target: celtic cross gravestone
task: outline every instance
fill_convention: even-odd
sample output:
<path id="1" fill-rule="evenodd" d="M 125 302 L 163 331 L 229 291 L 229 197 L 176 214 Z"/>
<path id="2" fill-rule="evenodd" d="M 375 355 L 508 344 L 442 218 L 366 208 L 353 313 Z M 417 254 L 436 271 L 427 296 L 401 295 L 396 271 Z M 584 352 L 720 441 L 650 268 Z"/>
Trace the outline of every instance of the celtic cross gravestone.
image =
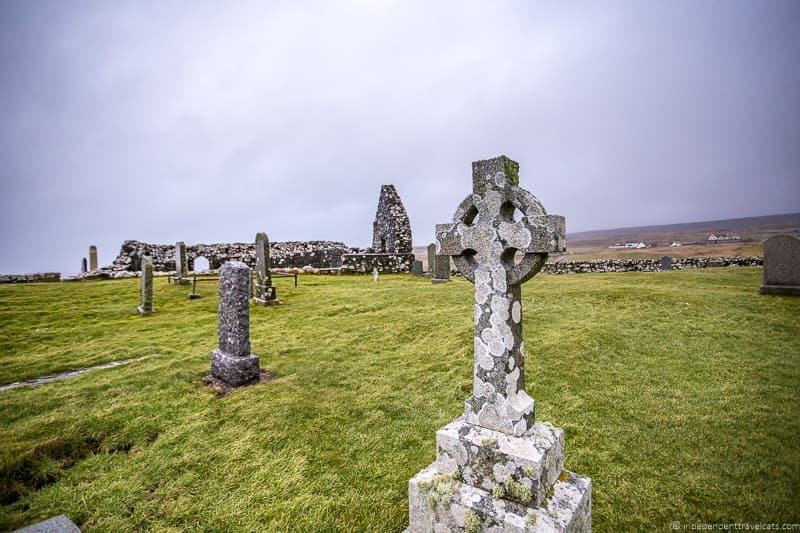
<path id="1" fill-rule="evenodd" d="M 591 480 L 563 470 L 564 430 L 535 421 L 535 405 L 525 388 L 521 293 L 521 285 L 542 270 L 549 253 L 566 250 L 564 217 L 547 214 L 541 203 L 518 183 L 518 164 L 504 156 L 473 163 L 473 192 L 458 206 L 452 223 L 437 225 L 437 255 L 450 256 L 464 277 L 475 284 L 474 307 L 475 318 L 473 394 L 466 400 L 464 415 L 437 431 L 437 459 L 409 482 L 409 531 L 418 532 L 465 529 L 527 531 L 591 531 Z"/>

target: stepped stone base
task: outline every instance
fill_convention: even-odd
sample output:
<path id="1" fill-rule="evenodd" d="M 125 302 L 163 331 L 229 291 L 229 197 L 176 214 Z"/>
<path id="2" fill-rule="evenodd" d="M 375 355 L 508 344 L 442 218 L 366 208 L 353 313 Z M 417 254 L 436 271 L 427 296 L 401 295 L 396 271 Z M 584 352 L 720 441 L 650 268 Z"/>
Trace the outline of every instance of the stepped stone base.
<path id="1" fill-rule="evenodd" d="M 256 296 L 253 297 L 253 303 L 257 305 L 266 306 L 276 305 L 280 304 L 280 300 L 277 297 L 277 289 L 273 286 L 262 285 L 256 284 L 254 288 L 254 292 Z"/>
<path id="2" fill-rule="evenodd" d="M 470 424 L 462 416 L 436 432 L 437 452 L 436 468 L 443 474 L 453 474 L 459 480 L 492 493 L 496 496 L 516 501 L 524 505 L 539 505 L 544 501 L 547 492 L 563 471 L 564 435 L 563 429 L 542 423 L 536 423 L 523 435 L 518 437 Z"/>
<path id="3" fill-rule="evenodd" d="M 260 371 L 258 356 L 252 354 L 245 356 L 232 356 L 218 349 L 212 350 L 211 373 L 212 377 L 234 387 L 245 385 L 259 381 Z"/>
<path id="4" fill-rule="evenodd" d="M 759 291 L 762 294 L 781 295 L 800 296 L 800 285 L 775 285 L 761 284 Z"/>
<path id="5" fill-rule="evenodd" d="M 434 463 L 416 475 L 409 483 L 409 533 L 450 532 L 520 533 L 525 532 L 591 532 L 591 480 L 573 473 L 564 471 L 548 493 L 542 505 L 527 507 L 518 503 L 494 497 L 490 492 L 456 481 L 452 475 L 442 474 Z"/>

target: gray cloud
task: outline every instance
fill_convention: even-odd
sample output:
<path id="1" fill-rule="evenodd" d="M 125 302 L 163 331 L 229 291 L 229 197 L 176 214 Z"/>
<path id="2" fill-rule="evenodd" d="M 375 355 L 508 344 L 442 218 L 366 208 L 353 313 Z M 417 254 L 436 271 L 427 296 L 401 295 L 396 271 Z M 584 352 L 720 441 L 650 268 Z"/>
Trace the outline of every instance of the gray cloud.
<path id="1" fill-rule="evenodd" d="M 433 224 L 449 220 L 456 205 L 470 190 L 470 161 L 505 153 L 521 162 L 521 181 L 554 213 L 566 215 L 569 231 L 799 211 L 800 207 L 800 70 L 796 65 L 800 49 L 800 4 L 790 1 L 546 3 L 416 2 L 156 3 L 138 2 L 7 2 L 0 4 L 0 177 L 3 195 L 0 199 L 0 271 L 58 270 L 75 273 L 90 242 L 99 245 L 102 264 L 110 263 L 123 239 L 200 242 L 250 241 L 259 230 L 276 240 L 328 238 L 366 246 L 380 184 L 395 183 L 407 207 L 418 245 L 432 240 Z"/>

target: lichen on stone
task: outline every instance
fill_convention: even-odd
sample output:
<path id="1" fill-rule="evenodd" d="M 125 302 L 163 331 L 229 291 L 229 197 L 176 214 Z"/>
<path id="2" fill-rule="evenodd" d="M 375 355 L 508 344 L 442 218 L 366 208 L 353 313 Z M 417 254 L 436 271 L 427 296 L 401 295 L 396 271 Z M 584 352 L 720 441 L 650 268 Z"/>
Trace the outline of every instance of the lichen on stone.
<path id="1" fill-rule="evenodd" d="M 429 492 L 427 499 L 427 503 L 432 511 L 436 511 L 440 506 L 445 509 L 449 509 L 451 495 L 458 487 L 459 483 L 453 474 L 441 474 L 433 477 L 430 481 L 420 484 L 421 489 Z"/>
<path id="2" fill-rule="evenodd" d="M 497 499 L 501 499 L 505 497 L 506 493 L 505 488 L 503 484 L 498 484 L 494 486 L 492 490 L 492 494 L 493 498 Z"/>
<path id="3" fill-rule="evenodd" d="M 477 513 L 469 509 L 467 509 L 464 514 L 464 533 L 480 533 L 481 529 L 481 522 L 480 518 Z"/>
<path id="4" fill-rule="evenodd" d="M 495 437 L 487 436 L 483 436 L 485 437 L 480 437 L 479 442 L 482 447 L 495 447 L 497 444 L 497 440 Z"/>
<path id="5" fill-rule="evenodd" d="M 506 492 L 515 500 L 521 503 L 526 504 L 530 502 L 532 498 L 532 494 L 530 488 L 523 484 L 512 479 L 508 479 L 504 484 Z"/>

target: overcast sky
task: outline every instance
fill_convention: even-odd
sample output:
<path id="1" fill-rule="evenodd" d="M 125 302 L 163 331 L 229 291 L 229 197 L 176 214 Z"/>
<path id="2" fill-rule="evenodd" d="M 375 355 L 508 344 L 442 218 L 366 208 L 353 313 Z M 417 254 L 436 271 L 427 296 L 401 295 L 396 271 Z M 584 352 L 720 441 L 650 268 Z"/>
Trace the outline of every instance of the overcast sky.
<path id="1" fill-rule="evenodd" d="M 251 241 L 259 230 L 276 240 L 330 239 L 366 247 L 381 183 L 394 183 L 409 213 L 416 245 L 431 242 L 435 222 L 448 222 L 460 200 L 471 191 L 471 162 L 504 153 L 520 162 L 521 185 L 537 195 L 549 212 L 566 216 L 568 231 L 681 222 L 800 211 L 800 2 L 793 0 L 710 1 L 508 2 L 349 1 L 335 2 L 107 2 L 6 0 L 0 3 L 0 272 L 77 271 L 90 243 L 98 244 L 102 266 L 111 263 L 125 238 L 161 243 Z"/>

